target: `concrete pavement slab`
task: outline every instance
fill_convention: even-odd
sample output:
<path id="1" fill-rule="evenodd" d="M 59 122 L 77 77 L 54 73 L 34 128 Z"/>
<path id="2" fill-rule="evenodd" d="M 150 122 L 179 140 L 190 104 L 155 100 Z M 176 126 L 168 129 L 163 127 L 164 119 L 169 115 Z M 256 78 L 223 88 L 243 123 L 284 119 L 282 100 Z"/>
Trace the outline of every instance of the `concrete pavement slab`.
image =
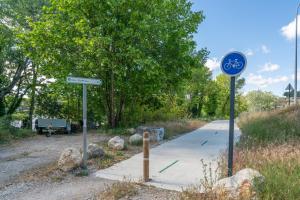
<path id="1" fill-rule="evenodd" d="M 151 181 L 147 184 L 166 189 L 180 191 L 194 185 L 199 185 L 201 181 L 205 176 L 203 163 L 208 165 L 207 169 L 210 167 L 214 177 L 218 175 L 213 173 L 218 170 L 218 160 L 220 153 L 225 151 L 228 146 L 228 133 L 229 121 L 225 120 L 217 120 L 219 121 L 214 121 L 194 131 L 150 149 L 150 175 Z M 95 175 L 98 177 L 114 180 L 119 180 L 121 181 L 125 179 L 137 182 L 142 180 L 143 174 L 143 155 L 140 153 L 128 159 L 116 164 L 109 168 L 97 171 Z M 235 140 L 239 140 L 240 132 L 237 126 L 235 126 Z"/>

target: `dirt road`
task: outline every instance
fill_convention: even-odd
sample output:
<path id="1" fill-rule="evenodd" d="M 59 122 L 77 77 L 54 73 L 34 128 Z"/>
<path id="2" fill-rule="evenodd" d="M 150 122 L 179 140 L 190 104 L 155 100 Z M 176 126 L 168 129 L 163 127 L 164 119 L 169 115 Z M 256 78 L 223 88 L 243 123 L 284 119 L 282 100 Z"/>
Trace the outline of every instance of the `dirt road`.
<path id="1" fill-rule="evenodd" d="M 81 148 L 82 144 L 82 138 L 81 134 L 76 134 L 72 135 L 54 135 L 48 138 L 44 136 L 37 136 L 33 138 L 29 138 L 25 140 L 19 141 L 10 146 L 0 146 L 0 185 L 5 182 L 24 171 L 54 162 L 59 158 L 59 156 L 63 149 L 70 147 Z M 105 140 L 108 136 L 102 136 L 99 134 L 95 134 L 93 133 L 88 136 L 88 142 L 99 142 Z"/>
<path id="2" fill-rule="evenodd" d="M 40 170 L 48 170 L 48 166 L 54 165 L 63 149 L 70 147 L 81 148 L 82 144 L 82 138 L 81 134 L 76 134 L 72 135 L 53 135 L 52 137 L 48 138 L 44 136 L 37 136 L 23 140 L 17 141 L 11 145 L 1 146 L 0 149 L 0 199 L 10 200 L 11 199 L 65 199 L 87 199 L 92 198 L 94 194 L 104 189 L 104 184 L 110 183 L 111 181 L 101 179 L 97 179 L 91 176 L 85 177 L 77 177 L 72 174 L 67 174 L 62 177 L 57 177 L 53 176 L 49 179 L 44 177 L 34 177 L 41 173 Z M 107 140 L 109 136 L 93 133 L 88 134 L 88 142 L 102 142 Z"/>
<path id="3" fill-rule="evenodd" d="M 76 134 L 74 135 L 54 135 L 49 138 L 42 136 L 37 136 L 17 141 L 10 145 L 0 146 L 0 200 L 54 200 L 59 200 L 88 199 L 95 200 L 105 188 L 115 182 L 115 181 L 95 177 L 95 172 L 100 168 L 107 165 L 105 161 L 99 163 L 92 161 L 89 165 L 90 176 L 85 177 L 80 176 L 80 170 L 76 170 L 71 172 L 65 173 L 57 169 L 57 161 L 63 149 L 70 147 L 74 147 L 78 149 L 82 147 L 82 134 Z M 177 194 L 171 191 L 139 185 L 138 193 L 133 197 L 128 198 L 138 200 L 151 200 L 157 199 L 161 200 L 176 199 Z M 126 159 L 140 152 L 142 148 L 138 146 L 129 146 L 124 151 L 111 153 L 106 148 L 107 154 L 115 156 L 111 161 L 118 162 L 123 159 Z M 88 143 L 98 143 L 103 146 L 114 135 L 92 133 L 88 133 Z M 203 122 L 192 127 L 195 129 L 203 125 Z M 181 131 L 179 135 L 188 132 L 181 127 Z M 128 143 L 128 135 L 123 137 Z M 155 143 L 152 147 L 159 145 Z"/>
<path id="4" fill-rule="evenodd" d="M 76 176 L 75 173 L 63 173 L 53 170 L 57 160 L 63 149 L 69 147 L 81 148 L 82 144 L 82 138 L 80 133 L 75 135 L 55 135 L 49 138 L 42 136 L 38 136 L 20 141 L 18 141 L 11 145 L 0 146 L 0 200 L 76 200 L 96 200 L 99 195 L 106 187 L 115 181 L 108 180 L 95 177 L 94 173 L 97 169 L 90 169 L 90 175 L 86 177 Z M 149 187 L 141 187 L 137 195 L 131 198 L 137 200 L 157 199 L 164 200 L 169 199 L 170 195 L 175 195 L 172 192 Z M 111 136 L 92 133 L 88 135 L 88 141 L 97 143 L 106 142 Z"/>

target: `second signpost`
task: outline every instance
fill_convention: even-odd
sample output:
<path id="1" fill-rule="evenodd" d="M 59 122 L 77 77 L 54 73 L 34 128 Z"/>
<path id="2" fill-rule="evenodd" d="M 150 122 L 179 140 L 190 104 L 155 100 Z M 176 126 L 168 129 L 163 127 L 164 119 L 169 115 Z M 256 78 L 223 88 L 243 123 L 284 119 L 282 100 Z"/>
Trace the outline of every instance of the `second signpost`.
<path id="1" fill-rule="evenodd" d="M 67 82 L 69 83 L 78 84 L 82 84 L 83 88 L 83 104 L 82 102 L 83 108 L 83 168 L 86 169 L 87 169 L 87 90 L 86 85 L 99 85 L 101 84 L 101 80 L 97 79 L 92 79 L 77 77 L 67 77 Z"/>
<path id="2" fill-rule="evenodd" d="M 223 73 L 231 77 L 230 84 L 230 111 L 229 132 L 229 137 L 228 158 L 228 176 L 232 176 L 233 168 L 233 157 L 234 135 L 234 119 L 235 93 L 235 86 L 236 76 L 240 75 L 245 69 L 246 67 L 247 61 L 245 55 L 240 52 L 235 51 L 227 54 L 226 54 L 222 60 L 221 65 L 221 69 Z"/>

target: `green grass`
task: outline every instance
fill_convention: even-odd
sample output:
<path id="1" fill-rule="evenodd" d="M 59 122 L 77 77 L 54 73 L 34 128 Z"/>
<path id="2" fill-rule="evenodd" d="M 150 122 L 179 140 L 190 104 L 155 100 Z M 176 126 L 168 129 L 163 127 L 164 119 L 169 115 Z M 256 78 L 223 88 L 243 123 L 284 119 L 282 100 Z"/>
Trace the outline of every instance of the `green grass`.
<path id="1" fill-rule="evenodd" d="M 239 121 L 239 125 L 243 133 L 242 138 L 235 151 L 235 167 L 234 171 L 249 167 L 258 170 L 265 178 L 264 184 L 256 184 L 255 188 L 259 199 L 270 200 L 275 200 L 279 199 L 286 200 L 295 200 L 300 199 L 300 116 L 300 111 L 299 107 L 290 107 L 285 109 L 270 112 L 256 113 L 251 113 L 240 117 Z"/>
<path id="2" fill-rule="evenodd" d="M 295 200 L 300 199 L 300 166 L 298 163 L 294 163 L 293 164 L 291 160 L 288 167 L 286 163 L 271 163 L 262 167 L 261 171 L 266 178 L 264 184 L 259 184 L 256 186 L 259 195 L 259 199 L 269 200 L 278 199 Z"/>
<path id="3" fill-rule="evenodd" d="M 13 140 L 18 139 L 34 136 L 36 134 L 29 129 L 9 129 L 0 129 L 0 144 L 3 144 L 8 143 Z"/>
<path id="4" fill-rule="evenodd" d="M 35 135 L 30 129 L 21 129 L 13 127 L 10 124 L 12 120 L 11 116 L 0 117 L 0 144 L 8 143 L 9 142 L 14 139 L 18 139 L 27 137 Z"/>
<path id="5" fill-rule="evenodd" d="M 244 114 L 239 119 L 239 126 L 243 133 L 243 137 L 244 141 L 248 142 L 255 144 L 260 144 L 273 142 L 280 143 L 288 141 L 292 139 L 300 139 L 300 107 L 291 107 L 286 109 L 277 111 L 256 113 Z"/>

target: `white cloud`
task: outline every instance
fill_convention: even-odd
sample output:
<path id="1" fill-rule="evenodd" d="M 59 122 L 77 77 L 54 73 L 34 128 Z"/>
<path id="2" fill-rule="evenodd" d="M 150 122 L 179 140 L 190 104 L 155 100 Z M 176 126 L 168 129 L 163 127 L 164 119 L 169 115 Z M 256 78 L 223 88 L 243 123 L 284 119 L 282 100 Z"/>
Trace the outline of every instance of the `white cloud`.
<path id="1" fill-rule="evenodd" d="M 248 49 L 245 51 L 245 55 L 248 56 L 253 56 L 254 55 L 254 51 L 250 49 Z"/>
<path id="2" fill-rule="evenodd" d="M 262 45 L 261 47 L 261 51 L 265 54 L 266 54 L 270 53 L 270 49 L 265 45 Z"/>
<path id="3" fill-rule="evenodd" d="M 258 87 L 263 88 L 270 86 L 268 85 L 279 83 L 288 81 L 290 79 L 286 76 L 279 76 L 274 78 L 272 77 L 264 77 L 261 75 L 256 75 L 252 73 L 250 73 L 247 79 L 246 78 L 247 83 L 258 86 Z"/>
<path id="4" fill-rule="evenodd" d="M 267 63 L 266 63 L 263 65 L 261 70 L 258 71 L 260 72 L 271 72 L 276 71 L 281 67 L 277 64 L 273 64 L 269 62 Z"/>
<path id="5" fill-rule="evenodd" d="M 212 58 L 208 59 L 205 65 L 207 67 L 212 71 L 220 67 L 220 61 L 216 58 Z"/>
<path id="6" fill-rule="evenodd" d="M 296 23 L 296 18 L 288 24 L 282 27 L 281 29 L 281 33 L 286 39 L 291 40 L 295 38 L 295 34 L 296 28 L 295 29 Z M 300 17 L 298 14 L 298 28 L 300 24 Z M 300 35 L 299 31 L 298 34 L 299 35 Z"/>

